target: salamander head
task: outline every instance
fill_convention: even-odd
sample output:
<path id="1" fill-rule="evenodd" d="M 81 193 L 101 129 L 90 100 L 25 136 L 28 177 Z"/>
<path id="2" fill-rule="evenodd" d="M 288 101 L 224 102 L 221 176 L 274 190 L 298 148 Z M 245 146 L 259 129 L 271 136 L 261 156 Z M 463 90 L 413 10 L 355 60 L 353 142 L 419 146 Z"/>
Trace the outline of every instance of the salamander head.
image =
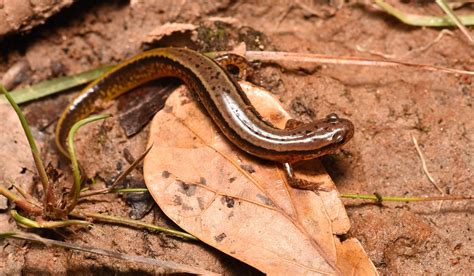
<path id="1" fill-rule="evenodd" d="M 333 113 L 326 116 L 326 118 L 315 121 L 309 125 L 306 125 L 304 135 L 306 138 L 306 145 L 307 155 L 302 158 L 304 159 L 311 159 L 328 154 L 332 154 L 338 150 L 354 136 L 354 125 L 347 119 L 340 118 L 335 114 Z"/>
<path id="2" fill-rule="evenodd" d="M 354 126 L 352 122 L 346 119 L 340 118 L 335 113 L 331 113 L 323 120 L 326 125 L 334 132 L 332 139 L 333 144 L 343 145 L 353 137 L 354 131 Z"/>

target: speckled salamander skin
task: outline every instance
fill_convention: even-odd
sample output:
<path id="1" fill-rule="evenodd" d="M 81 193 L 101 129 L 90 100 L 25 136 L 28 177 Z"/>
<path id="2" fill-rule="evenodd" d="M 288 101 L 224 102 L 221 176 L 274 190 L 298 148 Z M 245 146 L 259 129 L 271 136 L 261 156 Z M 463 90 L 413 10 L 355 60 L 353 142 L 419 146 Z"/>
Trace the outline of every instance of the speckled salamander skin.
<path id="1" fill-rule="evenodd" d="M 90 115 L 97 107 L 146 82 L 164 77 L 176 77 L 183 81 L 201 104 L 221 131 L 234 145 L 248 153 L 258 157 L 283 163 L 291 163 L 301 160 L 311 159 L 336 151 L 353 136 L 354 129 L 353 125 L 349 120 L 340 118 L 334 114 L 308 124 L 301 124 L 293 128 L 279 129 L 268 124 L 262 119 L 236 81 L 216 62 L 210 58 L 192 50 L 181 48 L 160 48 L 145 52 L 125 61 L 86 87 L 65 110 L 59 119 L 56 130 L 56 143 L 61 152 L 67 156 L 66 147 L 66 141 L 67 135 L 74 123 Z"/>

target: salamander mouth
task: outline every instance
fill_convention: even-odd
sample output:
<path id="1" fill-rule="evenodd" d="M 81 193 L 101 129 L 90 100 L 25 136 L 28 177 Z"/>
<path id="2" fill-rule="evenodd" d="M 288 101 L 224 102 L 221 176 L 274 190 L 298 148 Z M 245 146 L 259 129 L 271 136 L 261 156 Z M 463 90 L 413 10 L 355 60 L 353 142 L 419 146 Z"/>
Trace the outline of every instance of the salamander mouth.
<path id="1" fill-rule="evenodd" d="M 348 142 L 353 137 L 354 133 L 354 126 L 352 122 L 346 119 L 339 119 L 342 126 L 341 131 L 334 135 L 334 144 L 336 144 L 339 146 L 341 146 Z"/>

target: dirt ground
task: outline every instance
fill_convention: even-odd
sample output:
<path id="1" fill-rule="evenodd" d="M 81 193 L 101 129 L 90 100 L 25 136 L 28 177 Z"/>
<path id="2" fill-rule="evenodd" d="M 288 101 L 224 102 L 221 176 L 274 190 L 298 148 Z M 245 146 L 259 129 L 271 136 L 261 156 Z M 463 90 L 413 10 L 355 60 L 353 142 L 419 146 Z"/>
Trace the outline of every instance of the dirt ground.
<path id="1" fill-rule="evenodd" d="M 249 49 L 315 53 L 336 56 L 374 57 L 369 51 L 387 53 L 398 59 L 415 63 L 431 64 L 474 71 L 474 51 L 460 31 L 452 28 L 453 33 L 424 51 L 416 51 L 435 40 L 442 29 L 410 27 L 368 5 L 347 3 L 337 10 L 331 5 L 306 1 L 304 5 L 292 4 L 288 1 L 226 1 L 139 1 L 78 1 L 29 33 L 8 35 L 1 41 L 0 72 L 1 76 L 17 61 L 26 60 L 31 68 L 20 80 L 20 86 L 117 62 L 147 49 L 180 42 L 172 41 L 150 42 L 148 34 L 166 22 L 191 23 L 217 32 L 210 36 L 203 31 L 195 48 L 200 51 L 228 50 L 243 40 Z M 272 91 L 295 117 L 308 121 L 336 112 L 352 120 L 356 128 L 355 136 L 339 154 L 324 157 L 323 162 L 341 193 L 356 193 L 406 196 L 441 195 L 423 172 L 421 162 L 411 138 L 416 136 L 427 163 L 427 167 L 444 193 L 450 195 L 469 195 L 473 189 L 474 149 L 474 77 L 404 68 L 385 68 L 369 66 L 329 65 L 310 66 L 263 64 L 257 70 L 254 82 Z M 384 203 L 380 205 L 353 200 L 344 200 L 353 227 L 348 235 L 358 238 L 381 274 L 473 274 L 473 201 L 423 203 Z M 256 270 L 198 242 L 190 243 L 166 236 L 105 224 L 98 224 L 91 229 L 39 233 L 71 241 L 86 241 L 90 245 L 113 249 L 135 255 L 157 257 L 207 269 L 220 273 L 239 274 L 256 274 Z M 164 272 L 155 268 L 118 261 L 104 257 L 13 241 L 1 241 L 1 274 L 24 274 L 141 273 Z M 89 176 L 95 176 L 100 181 L 110 181 L 126 163 L 123 152 L 126 148 L 135 158 L 144 150 L 147 129 L 129 140 L 121 133 L 115 117 L 102 125 L 109 133 L 100 146 L 84 133 L 79 140 L 79 156 Z M 71 179 L 65 162 L 57 160 L 53 139 L 55 121 L 67 103 L 80 89 L 22 106 L 43 147 L 43 158 L 64 169 L 64 179 Z M 132 208 L 121 198 L 107 195 L 103 200 L 84 203 L 92 210 L 127 216 Z M 442 14 L 434 4 L 416 2 L 404 3 L 394 2 L 400 9 L 421 14 Z M 175 226 L 156 206 L 144 219 L 161 225 Z M 218 17 L 222 20 L 234 19 L 229 23 L 214 23 Z M 140 172 L 135 172 L 133 177 L 140 183 Z M 462 12 L 474 14 L 472 6 Z"/>

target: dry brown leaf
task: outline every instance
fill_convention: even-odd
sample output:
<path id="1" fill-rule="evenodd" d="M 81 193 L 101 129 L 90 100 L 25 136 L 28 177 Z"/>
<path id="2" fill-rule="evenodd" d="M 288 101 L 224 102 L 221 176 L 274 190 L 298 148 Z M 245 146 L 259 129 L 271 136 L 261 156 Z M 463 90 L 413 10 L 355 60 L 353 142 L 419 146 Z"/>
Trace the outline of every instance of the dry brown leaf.
<path id="1" fill-rule="evenodd" d="M 337 261 L 338 261 L 337 265 L 344 273 L 344 275 L 372 275 L 376 273 L 376 269 L 372 262 L 368 263 L 367 260 L 367 256 L 360 243 L 357 239 L 351 238 L 342 242 L 336 241 Z"/>
<path id="2" fill-rule="evenodd" d="M 191 32 L 197 29 L 197 26 L 193 25 L 194 24 L 178 23 L 166 23 L 154 29 L 146 35 L 146 37 L 143 41 L 147 43 L 151 43 L 154 42 L 159 41 L 165 37 L 171 36 L 172 35 L 176 33 L 180 33 Z"/>
<path id="3" fill-rule="evenodd" d="M 243 152 L 228 142 L 189 94 L 182 86 L 170 96 L 164 109 L 156 115 L 152 122 L 149 143 L 153 148 L 145 159 L 144 168 L 145 180 L 148 188 L 161 209 L 177 224 L 206 243 L 269 274 L 343 274 L 358 273 L 377 274 L 374 267 L 359 244 L 341 243 L 335 235 L 347 232 L 350 226 L 348 218 L 332 181 L 318 160 L 314 160 L 304 165 L 305 170 L 298 171 L 298 175 L 322 184 L 331 191 L 317 193 L 292 188 L 287 184 L 283 173 L 275 163 L 258 159 Z M 283 127 L 290 117 L 269 93 L 249 84 L 241 84 L 260 113 L 278 127 Z"/>

